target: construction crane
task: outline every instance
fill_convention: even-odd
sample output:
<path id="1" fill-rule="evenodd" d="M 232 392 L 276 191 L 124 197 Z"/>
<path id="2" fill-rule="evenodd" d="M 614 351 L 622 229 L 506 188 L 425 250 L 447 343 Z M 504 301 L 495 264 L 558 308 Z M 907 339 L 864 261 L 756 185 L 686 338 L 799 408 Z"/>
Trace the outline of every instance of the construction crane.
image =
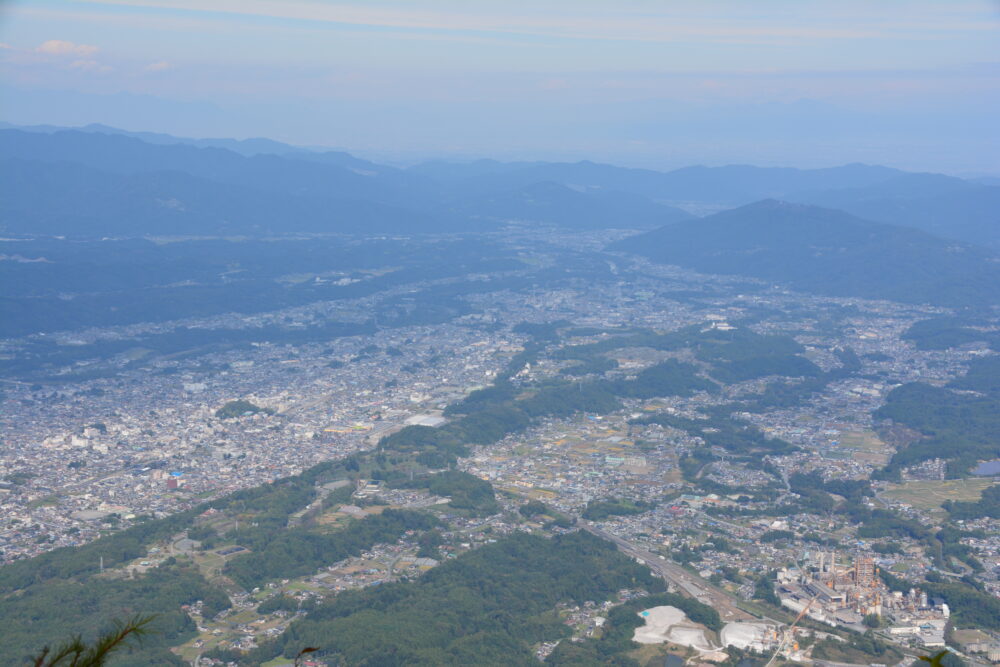
<path id="1" fill-rule="evenodd" d="M 773 654 L 765 667 L 770 667 L 776 658 L 784 648 L 786 643 L 786 638 L 793 635 L 795 627 L 806 614 L 813 603 L 818 598 L 812 597 L 799 613 L 790 626 Z"/>

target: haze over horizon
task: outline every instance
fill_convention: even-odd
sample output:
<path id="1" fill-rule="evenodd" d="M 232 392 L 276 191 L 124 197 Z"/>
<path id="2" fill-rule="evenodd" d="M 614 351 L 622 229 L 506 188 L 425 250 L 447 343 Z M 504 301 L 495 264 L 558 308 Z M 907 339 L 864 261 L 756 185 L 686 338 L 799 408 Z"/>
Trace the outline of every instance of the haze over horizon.
<path id="1" fill-rule="evenodd" d="M 200 0 L 0 0 L 0 664 L 46 667 L 539 667 L 663 667 L 995 667 L 1000 656 L 1000 0 L 743 0 Z"/>
<path id="2" fill-rule="evenodd" d="M 102 123 L 134 131 L 153 131 L 193 137 L 266 137 L 299 145 L 327 146 L 398 164 L 428 159 L 581 160 L 665 169 L 695 164 L 819 167 L 858 162 L 964 175 L 1000 173 L 1000 142 L 994 119 L 1000 111 L 999 6 L 994 2 L 840 3 L 835 7 L 776 1 L 765 11 L 735 2 L 695 6 L 634 1 L 609 7 L 596 3 L 508 3 L 500 10 L 444 1 L 418 8 L 394 2 L 216 2 L 211 9 L 185 0 L 46 0 L 8 3 L 0 12 L 0 120 L 18 124 L 80 125 Z"/>

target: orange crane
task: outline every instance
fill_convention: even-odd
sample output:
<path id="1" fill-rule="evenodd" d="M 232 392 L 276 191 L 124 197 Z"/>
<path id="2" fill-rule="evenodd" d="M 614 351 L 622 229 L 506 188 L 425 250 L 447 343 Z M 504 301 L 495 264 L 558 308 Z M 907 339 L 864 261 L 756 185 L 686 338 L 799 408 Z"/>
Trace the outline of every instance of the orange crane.
<path id="1" fill-rule="evenodd" d="M 799 613 L 788 629 L 790 631 L 786 633 L 786 637 L 792 635 L 795 628 L 798 623 L 806 614 L 813 603 L 818 598 L 814 597 L 808 601 L 808 602 Z M 777 656 L 778 656 L 785 646 L 785 638 L 784 636 L 765 667 L 771 667 L 772 664 Z"/>

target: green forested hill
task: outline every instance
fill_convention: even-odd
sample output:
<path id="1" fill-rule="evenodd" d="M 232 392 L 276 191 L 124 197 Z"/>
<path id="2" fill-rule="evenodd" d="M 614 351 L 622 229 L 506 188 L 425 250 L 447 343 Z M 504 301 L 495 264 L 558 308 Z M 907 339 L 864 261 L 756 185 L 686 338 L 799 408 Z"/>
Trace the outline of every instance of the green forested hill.
<path id="1" fill-rule="evenodd" d="M 77 633 L 89 638 L 110 628 L 113 620 L 123 620 L 138 614 L 155 614 L 148 637 L 140 653 L 124 653 L 114 659 L 113 665 L 185 665 L 170 653 L 167 647 L 182 643 L 196 635 L 195 623 L 180 607 L 200 600 L 205 603 L 205 614 L 212 616 L 230 606 L 229 598 L 221 589 L 208 583 L 195 568 L 176 565 L 163 565 L 137 578 L 90 578 L 83 580 L 57 579 L 29 587 L 16 595 L 8 595 L 0 600 L 0 620 L 3 624 L 1 646 L 4 665 L 29 664 L 28 658 L 37 654 L 45 644 L 58 645 Z"/>
<path id="2" fill-rule="evenodd" d="M 663 583 L 607 542 L 581 531 L 550 538 L 519 533 L 471 552 L 431 570 L 416 580 L 345 592 L 310 611 L 305 619 L 296 622 L 276 641 L 241 659 L 241 664 L 259 664 L 281 654 L 292 658 L 303 645 L 320 647 L 320 655 L 335 656 L 344 665 L 537 665 L 530 646 L 534 643 L 566 637 L 568 629 L 554 613 L 557 604 L 607 600 L 624 588 L 642 588 L 652 591 L 663 591 Z"/>
<path id="3" fill-rule="evenodd" d="M 857 297 L 954 306 L 996 303 L 998 299 L 996 285 L 1000 284 L 1000 267 L 991 251 L 954 241 L 942 239 L 918 230 L 866 221 L 838 211 L 771 200 L 766 200 L 698 220 L 681 222 L 617 242 L 610 248 L 642 255 L 658 262 L 674 264 L 709 273 L 738 274 L 787 284 L 794 289 L 828 295 Z"/>
<path id="4" fill-rule="evenodd" d="M 1000 457 L 1000 447 L 995 436 L 1000 429 L 1000 384 L 997 379 L 1000 364 L 995 357 L 981 357 L 973 361 L 967 374 L 958 378 L 944 388 L 922 383 L 910 383 L 902 385 L 890 392 L 884 406 L 874 413 L 875 418 L 892 420 L 922 433 L 925 437 L 898 451 L 890 462 L 890 471 L 895 472 L 903 467 L 934 458 L 941 458 L 951 461 L 950 472 L 956 475 L 963 474 L 981 460 Z"/>

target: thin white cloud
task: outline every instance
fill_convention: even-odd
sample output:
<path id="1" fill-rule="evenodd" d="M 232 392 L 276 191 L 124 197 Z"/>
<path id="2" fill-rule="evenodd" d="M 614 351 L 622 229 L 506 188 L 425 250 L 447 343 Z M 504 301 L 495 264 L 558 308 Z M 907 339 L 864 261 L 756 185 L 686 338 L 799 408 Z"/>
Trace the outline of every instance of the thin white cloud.
<path id="1" fill-rule="evenodd" d="M 78 44 L 70 41 L 60 40 L 47 40 L 35 48 L 36 52 L 48 55 L 69 56 L 87 57 L 96 54 L 100 49 L 96 46 L 84 44 Z"/>
<path id="2" fill-rule="evenodd" d="M 82 71 L 95 72 L 103 72 L 110 71 L 112 68 L 95 60 L 89 59 L 78 59 L 69 64 L 70 68 Z"/>
<path id="3" fill-rule="evenodd" d="M 901 25 L 899 14 L 888 7 L 858 7 L 845 17 L 823 5 L 811 11 L 797 11 L 783 17 L 781 12 L 759 16 L 759 12 L 740 12 L 739 6 L 720 6 L 712 4 L 663 3 L 654 8 L 642 3 L 626 3 L 609 11 L 593 5 L 544 2 L 510 3 L 506 12 L 474 10 L 475 5 L 451 5 L 451 9 L 431 9 L 344 2 L 319 2 L 315 0 L 215 0 L 209 5 L 200 0 L 84 0 L 93 4 L 130 6 L 204 13 L 255 16 L 336 24 L 417 30 L 486 32 L 592 40 L 628 40 L 658 42 L 701 40 L 734 43 L 760 43 L 776 41 L 882 39 L 889 33 L 905 33 L 911 39 L 934 39 L 943 33 L 970 32 L 995 29 L 999 24 L 996 16 L 984 16 L 970 7 L 956 7 L 945 13 Z"/>
<path id="4" fill-rule="evenodd" d="M 147 71 L 156 72 L 165 71 L 171 69 L 172 65 L 168 62 L 164 61 L 159 61 L 148 64 L 144 69 Z"/>

